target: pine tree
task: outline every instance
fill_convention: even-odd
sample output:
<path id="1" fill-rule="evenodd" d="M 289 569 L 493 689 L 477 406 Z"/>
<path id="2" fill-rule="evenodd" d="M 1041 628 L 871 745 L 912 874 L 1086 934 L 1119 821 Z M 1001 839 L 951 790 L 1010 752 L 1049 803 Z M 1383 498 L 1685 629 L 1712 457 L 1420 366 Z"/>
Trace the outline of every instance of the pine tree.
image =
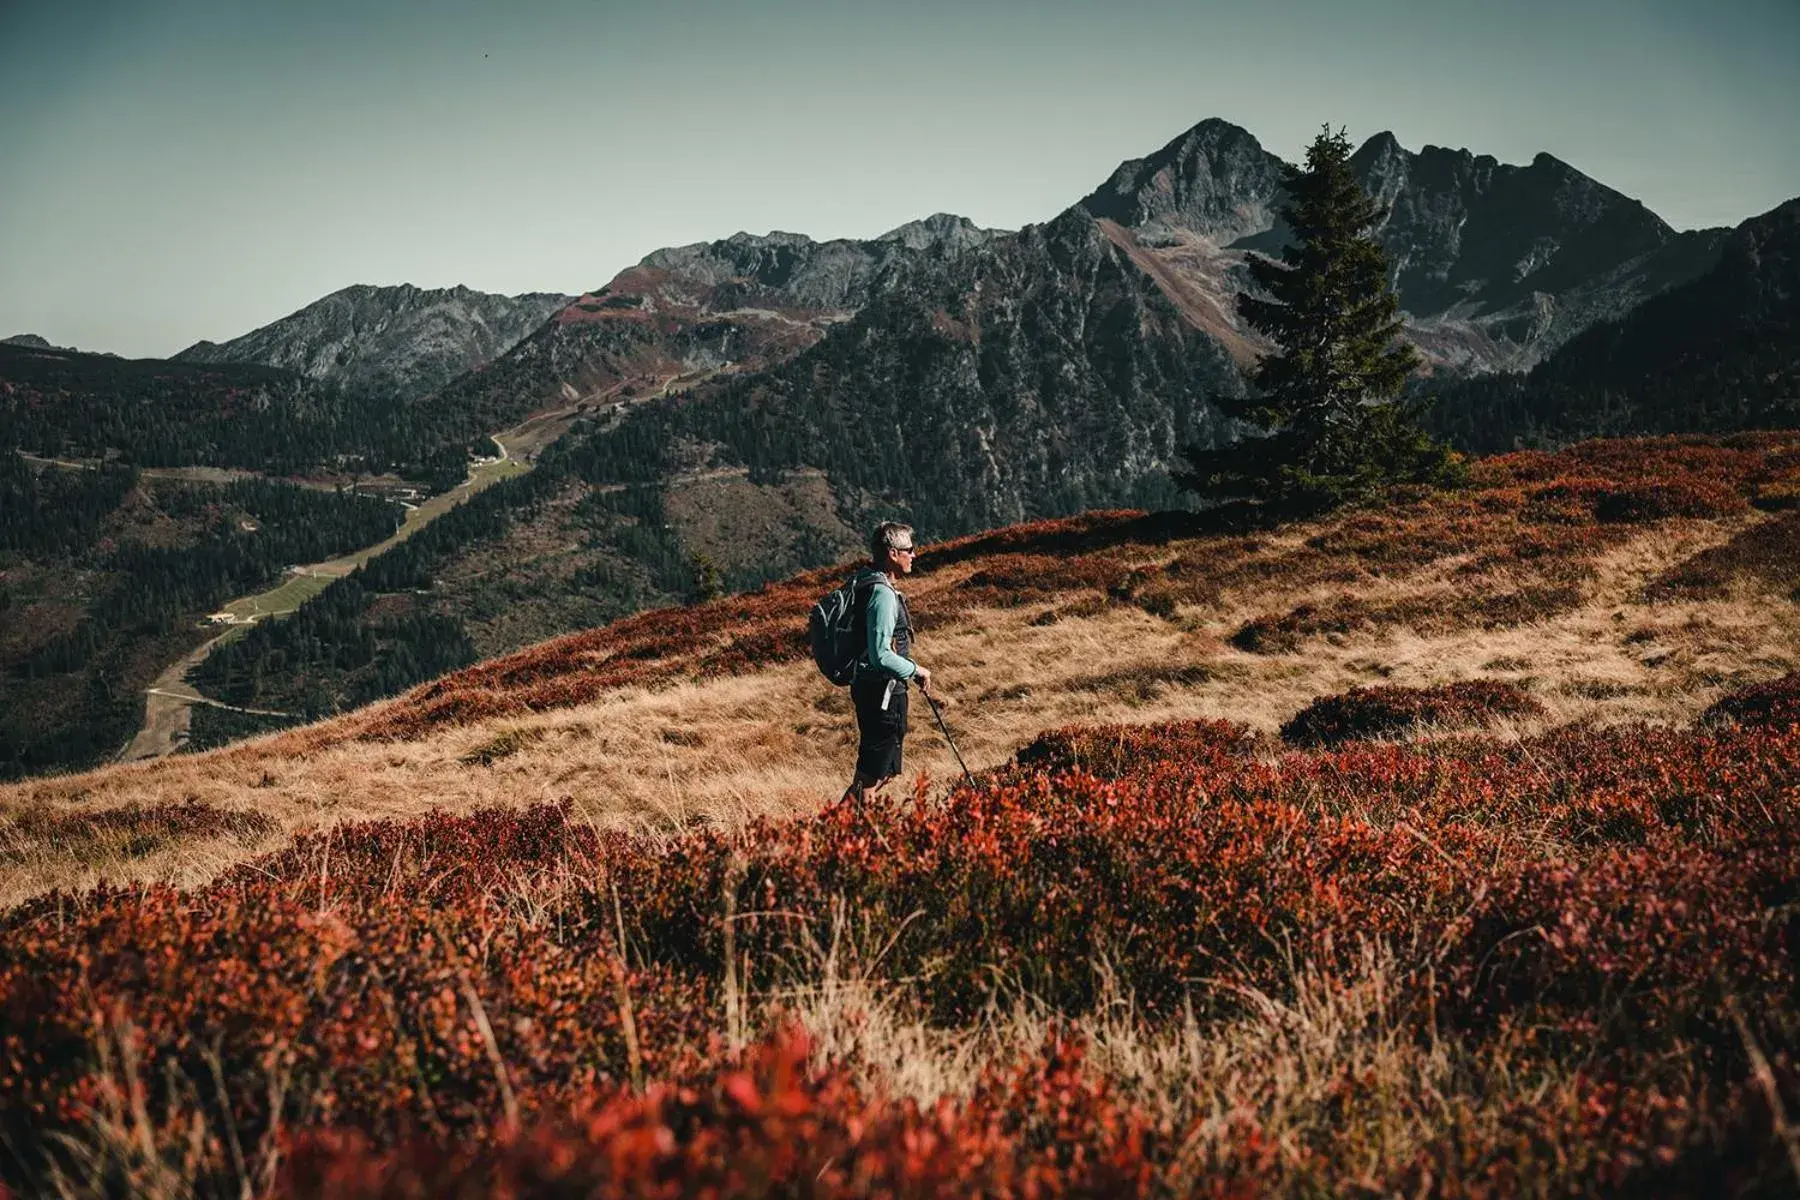
<path id="1" fill-rule="evenodd" d="M 1240 441 L 1215 449 L 1193 447 L 1184 452 L 1190 469 L 1175 475 L 1180 485 L 1210 499 L 1253 498 L 1284 509 L 1313 509 L 1370 497 L 1389 484 L 1402 482 L 1453 483 L 1460 474 L 1456 456 L 1418 429 L 1420 406 L 1398 398 L 1418 359 L 1412 347 L 1395 339 L 1401 326 L 1397 298 L 1387 282 L 1387 256 L 1368 231 L 1383 213 L 1362 189 L 1351 168 L 1348 138 L 1326 126 L 1308 149 L 1304 166 L 1287 170 L 1288 201 L 1281 210 L 1294 239 L 1281 260 L 1252 255 L 1248 270 L 1267 297 L 1239 293 L 1238 311 L 1251 326 L 1273 339 L 1280 349 L 1261 358 L 1253 371 L 1254 395 L 1214 400 L 1227 416 L 1252 427 Z"/>

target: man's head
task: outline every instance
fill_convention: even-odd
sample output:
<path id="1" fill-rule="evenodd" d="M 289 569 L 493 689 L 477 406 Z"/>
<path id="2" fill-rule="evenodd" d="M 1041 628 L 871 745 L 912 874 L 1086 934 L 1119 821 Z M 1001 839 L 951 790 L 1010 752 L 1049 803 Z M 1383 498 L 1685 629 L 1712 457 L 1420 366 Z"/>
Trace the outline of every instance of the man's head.
<path id="1" fill-rule="evenodd" d="M 903 574 L 910 573 L 914 563 L 915 546 L 912 527 L 898 522 L 887 521 L 879 524 L 871 536 L 871 555 L 877 569 L 884 571 L 897 571 Z"/>

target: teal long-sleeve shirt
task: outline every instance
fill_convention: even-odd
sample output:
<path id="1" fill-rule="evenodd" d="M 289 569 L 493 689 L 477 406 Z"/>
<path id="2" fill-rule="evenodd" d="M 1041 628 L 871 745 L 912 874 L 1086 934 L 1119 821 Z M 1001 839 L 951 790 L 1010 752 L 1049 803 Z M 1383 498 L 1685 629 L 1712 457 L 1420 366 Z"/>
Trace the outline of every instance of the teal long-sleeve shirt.
<path id="1" fill-rule="evenodd" d="M 867 619 L 868 641 L 863 661 L 873 664 L 902 680 L 910 679 L 916 672 L 916 663 L 892 650 L 892 643 L 898 618 L 898 603 L 894 589 L 883 579 L 883 583 L 870 587 Z M 879 575 L 872 570 L 865 568 L 868 575 Z"/>

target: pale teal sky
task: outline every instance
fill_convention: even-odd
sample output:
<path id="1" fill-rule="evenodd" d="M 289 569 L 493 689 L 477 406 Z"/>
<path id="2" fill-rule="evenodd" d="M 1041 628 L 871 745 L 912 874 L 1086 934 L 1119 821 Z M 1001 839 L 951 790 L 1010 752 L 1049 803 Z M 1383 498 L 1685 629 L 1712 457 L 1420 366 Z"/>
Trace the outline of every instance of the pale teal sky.
<path id="1" fill-rule="evenodd" d="M 0 0 L 0 335 L 32 331 L 59 343 L 132 355 L 167 355 L 200 338 L 230 339 L 350 283 L 574 291 L 596 286 L 657 247 L 780 228 L 819 237 L 868 236 L 940 210 L 1006 229 L 1050 217 L 1088 192 L 1122 160 L 1145 155 L 1207 116 L 1233 120 L 1290 160 L 1324 121 L 1346 125 L 1355 142 L 1390 128 L 1409 149 L 1446 144 L 1522 163 L 1543 149 L 1644 203 L 1679 228 L 1736 223 L 1800 193 L 1800 5 L 1793 0 L 1511 0 L 1264 0 L 1025 4 L 880 2 L 626 3 L 594 0 Z"/>

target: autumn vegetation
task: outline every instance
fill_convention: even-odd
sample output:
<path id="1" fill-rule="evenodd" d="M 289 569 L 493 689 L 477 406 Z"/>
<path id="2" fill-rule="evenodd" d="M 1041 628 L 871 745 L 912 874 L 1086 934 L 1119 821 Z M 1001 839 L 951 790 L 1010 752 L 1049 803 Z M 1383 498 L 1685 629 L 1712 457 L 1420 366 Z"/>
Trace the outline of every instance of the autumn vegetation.
<path id="1" fill-rule="evenodd" d="M 804 609 L 836 576 L 827 570 L 698 606 L 643 614 L 458 672 L 370 710 L 188 759 L 20 784 L 0 792 L 0 858 L 9 873 L 0 936 L 0 1174 L 19 1193 L 304 1196 L 1790 1194 L 1800 1171 L 1800 653 L 1785 507 L 1755 503 L 1800 466 L 1800 437 L 1603 442 L 1471 462 L 1466 489 L 1402 489 L 1382 505 L 1284 525 L 1246 514 L 1103 513 L 1014 527 L 929 548 L 908 597 L 976 779 L 948 787 L 921 773 L 867 807 L 833 800 L 847 768 L 847 711 L 804 660 Z M 931 730 L 915 720 L 908 761 L 949 778 Z"/>

